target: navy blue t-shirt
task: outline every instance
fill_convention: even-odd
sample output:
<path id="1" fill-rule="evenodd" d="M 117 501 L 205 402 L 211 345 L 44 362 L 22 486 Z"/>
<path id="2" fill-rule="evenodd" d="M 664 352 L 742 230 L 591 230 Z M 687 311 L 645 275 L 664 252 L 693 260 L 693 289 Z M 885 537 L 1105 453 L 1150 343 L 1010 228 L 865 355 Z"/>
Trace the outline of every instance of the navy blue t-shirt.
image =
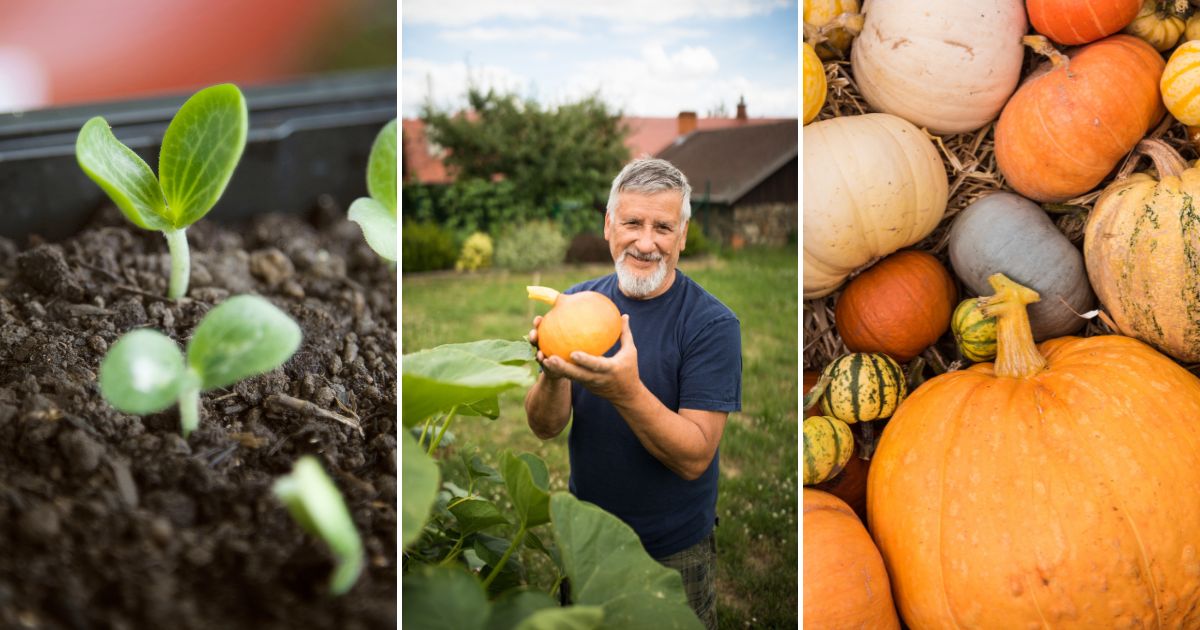
<path id="1" fill-rule="evenodd" d="M 697 480 L 687 481 L 675 474 L 647 451 L 612 404 L 573 382 L 572 403 L 574 418 L 568 441 L 571 466 L 570 491 L 580 499 L 591 502 L 618 516 L 636 531 L 649 555 L 660 558 L 690 547 L 708 535 L 714 525 L 718 482 L 719 449 L 706 471 Z M 566 292 L 596 291 L 612 299 L 622 314 L 628 314 L 642 382 L 669 410 L 690 409 L 729 412 L 740 410 L 742 365 L 739 321 L 730 309 L 677 269 L 674 281 L 666 293 L 648 300 L 633 300 L 620 292 L 615 274 L 577 284 Z M 604 355 L 611 356 L 619 349 L 619 342 Z"/>

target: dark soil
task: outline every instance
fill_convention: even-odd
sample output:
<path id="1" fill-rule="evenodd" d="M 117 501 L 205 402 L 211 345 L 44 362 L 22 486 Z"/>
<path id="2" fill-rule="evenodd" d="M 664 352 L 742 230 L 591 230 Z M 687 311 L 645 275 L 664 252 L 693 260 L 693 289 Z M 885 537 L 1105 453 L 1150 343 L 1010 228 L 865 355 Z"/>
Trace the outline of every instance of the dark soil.
<path id="1" fill-rule="evenodd" d="M 163 235 L 135 228 L 111 208 L 102 209 L 90 229 L 62 243 L 0 241 L 0 627 L 89 629 L 396 628 L 396 274 L 365 245 L 358 227 L 344 219 L 344 209 L 325 204 L 306 218 L 268 215 L 247 225 L 223 226 L 208 218 L 188 229 L 193 267 L 188 297 L 176 303 L 165 299 L 169 262 Z M 141 326 L 159 329 L 183 345 L 203 314 L 228 297 L 242 292 L 262 295 L 297 319 L 305 335 L 301 348 L 281 369 L 202 396 L 201 427 L 184 441 L 176 409 L 144 417 L 121 414 L 103 402 L 95 375 L 106 350 L 124 333 Z M 367 551 L 366 570 L 351 592 L 337 599 L 326 594 L 333 558 L 323 544 L 304 532 L 272 494 L 270 485 L 302 455 L 315 454 L 343 493 Z M 340 419 L 359 422 L 360 432 Z"/>

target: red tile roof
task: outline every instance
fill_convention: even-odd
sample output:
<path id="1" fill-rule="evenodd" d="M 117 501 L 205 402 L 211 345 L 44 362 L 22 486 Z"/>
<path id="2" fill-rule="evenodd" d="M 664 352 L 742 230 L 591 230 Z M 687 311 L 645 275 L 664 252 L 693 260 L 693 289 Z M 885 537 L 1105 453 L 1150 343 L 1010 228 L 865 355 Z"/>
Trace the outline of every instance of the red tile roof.
<path id="1" fill-rule="evenodd" d="M 402 124 L 402 181 L 407 183 L 450 184 L 453 179 L 442 161 L 444 150 L 429 145 L 425 131 L 424 121 L 417 119 L 403 119 Z"/>

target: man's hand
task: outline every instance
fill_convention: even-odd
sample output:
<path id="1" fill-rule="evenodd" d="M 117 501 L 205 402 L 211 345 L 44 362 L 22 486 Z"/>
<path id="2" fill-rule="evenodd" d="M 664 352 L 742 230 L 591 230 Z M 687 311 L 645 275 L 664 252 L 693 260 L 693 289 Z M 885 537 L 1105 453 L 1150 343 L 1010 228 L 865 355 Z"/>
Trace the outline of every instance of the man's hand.
<path id="1" fill-rule="evenodd" d="M 574 364 L 569 363 L 558 357 L 544 357 L 539 350 L 538 359 L 549 374 L 553 373 L 579 383 L 596 395 L 611 401 L 627 400 L 635 394 L 641 386 L 637 360 L 637 351 L 629 324 L 628 315 L 623 315 L 619 351 L 611 358 L 592 355 L 579 351 L 572 352 L 571 357 Z"/>

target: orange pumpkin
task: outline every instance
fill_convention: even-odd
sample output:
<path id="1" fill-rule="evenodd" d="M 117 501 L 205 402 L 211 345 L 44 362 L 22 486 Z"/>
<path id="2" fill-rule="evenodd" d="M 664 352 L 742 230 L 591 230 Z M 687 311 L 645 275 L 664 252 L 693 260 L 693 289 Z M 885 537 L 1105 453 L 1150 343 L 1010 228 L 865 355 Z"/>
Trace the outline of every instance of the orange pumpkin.
<path id="1" fill-rule="evenodd" d="M 1142 5 L 1141 0 L 1027 0 L 1026 5 L 1030 21 L 1036 31 L 1060 44 L 1073 45 L 1088 43 L 1120 31 L 1136 17 Z"/>
<path id="2" fill-rule="evenodd" d="M 1062 337 L 1034 346 L 1025 307 L 1038 295 L 997 273 L 991 283 L 997 294 L 984 299 L 985 315 L 998 317 L 998 355 L 995 361 L 930 378 L 905 400 L 886 426 L 868 474 L 868 521 L 892 581 L 894 595 L 904 621 L 912 628 L 1062 628 L 1200 628 L 1200 494 L 1200 379 L 1140 341 L 1121 336 Z"/>
<path id="3" fill-rule="evenodd" d="M 810 487 L 834 495 L 851 507 L 858 518 L 865 522 L 867 518 L 866 505 L 867 483 L 870 461 L 862 459 L 859 455 L 860 447 L 856 439 L 854 451 L 846 465 L 838 475 L 833 478 Z"/>
<path id="4" fill-rule="evenodd" d="M 1093 190 L 1165 113 L 1158 86 L 1165 64 L 1160 54 L 1146 42 L 1130 35 L 1115 35 L 1083 47 L 1069 58 L 1050 47 L 1043 37 L 1027 36 L 1026 41 L 1051 57 L 1052 68 L 1032 75 L 1016 92 L 1003 109 L 994 133 L 997 164 L 1007 181 L 1020 194 L 1040 202 L 1061 202 Z"/>
<path id="5" fill-rule="evenodd" d="M 909 361 L 942 336 L 948 328 L 952 311 L 957 302 L 957 290 L 952 276 L 934 256 L 922 251 L 906 250 L 891 255 L 856 277 L 844 288 L 835 306 L 835 320 L 838 333 L 851 351 L 885 353 L 901 363 Z"/>
<path id="6" fill-rule="evenodd" d="M 803 627 L 821 629 L 868 628 L 875 630 L 899 629 L 899 623 L 889 586 L 889 580 L 878 550 L 857 516 L 843 501 L 825 492 L 803 488 L 803 586 L 804 590 Z"/>
<path id="7" fill-rule="evenodd" d="M 552 305 L 551 310 L 544 315 L 537 328 L 538 347 L 546 357 L 557 356 L 572 364 L 570 353 L 577 350 L 600 357 L 611 348 L 620 337 L 623 325 L 619 310 L 609 298 L 597 292 L 587 291 L 571 294 L 563 294 L 547 287 L 529 286 L 527 290 L 529 298 Z"/>

